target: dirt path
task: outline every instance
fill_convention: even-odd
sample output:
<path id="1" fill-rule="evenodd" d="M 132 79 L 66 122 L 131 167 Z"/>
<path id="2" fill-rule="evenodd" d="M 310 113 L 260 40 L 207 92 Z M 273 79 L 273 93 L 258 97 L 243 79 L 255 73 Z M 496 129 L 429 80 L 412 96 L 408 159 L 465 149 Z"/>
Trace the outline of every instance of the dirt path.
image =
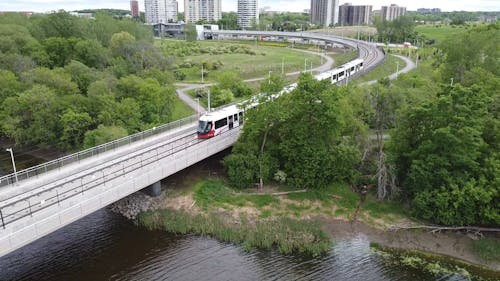
<path id="1" fill-rule="evenodd" d="M 392 74 L 387 77 L 391 80 L 397 79 L 395 78 L 399 77 L 397 76 L 403 73 L 407 73 L 415 68 L 416 68 L 416 64 L 411 60 L 408 57 L 400 55 L 392 55 L 405 61 L 406 62 L 406 66 L 402 69 L 397 72 Z M 371 85 L 377 82 L 379 80 L 372 80 L 361 84 L 364 85 Z"/>

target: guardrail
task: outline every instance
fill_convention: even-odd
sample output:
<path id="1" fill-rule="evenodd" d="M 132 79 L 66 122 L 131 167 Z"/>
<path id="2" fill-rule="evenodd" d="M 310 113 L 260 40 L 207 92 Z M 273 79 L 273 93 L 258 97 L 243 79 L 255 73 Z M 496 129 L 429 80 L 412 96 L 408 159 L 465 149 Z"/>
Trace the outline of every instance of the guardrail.
<path id="1" fill-rule="evenodd" d="M 20 181 L 35 177 L 39 175 L 55 169 L 57 169 L 67 165 L 117 148 L 143 139 L 155 135 L 198 121 L 198 115 L 193 115 L 188 117 L 152 128 L 144 131 L 97 146 L 47 162 L 17 172 L 17 180 Z M 16 182 L 16 178 L 15 174 L 11 174 L 0 177 L 0 187 L 14 184 Z"/>

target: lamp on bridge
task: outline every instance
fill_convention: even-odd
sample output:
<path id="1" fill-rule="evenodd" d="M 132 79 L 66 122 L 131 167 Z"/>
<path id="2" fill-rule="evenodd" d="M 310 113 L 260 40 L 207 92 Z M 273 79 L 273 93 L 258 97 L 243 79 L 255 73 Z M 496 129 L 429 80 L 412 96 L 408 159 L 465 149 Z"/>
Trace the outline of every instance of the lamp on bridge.
<path id="1" fill-rule="evenodd" d="M 7 148 L 6 151 L 9 152 L 10 152 L 13 168 L 16 181 L 16 185 L 18 183 L 18 179 L 15 163 L 13 152 L 13 149 L 11 148 Z"/>

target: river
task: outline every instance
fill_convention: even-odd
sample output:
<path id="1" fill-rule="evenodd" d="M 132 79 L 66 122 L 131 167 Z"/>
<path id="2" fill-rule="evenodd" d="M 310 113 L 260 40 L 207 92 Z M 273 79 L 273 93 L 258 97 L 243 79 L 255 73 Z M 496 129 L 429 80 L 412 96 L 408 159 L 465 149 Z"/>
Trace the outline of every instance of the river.
<path id="1" fill-rule="evenodd" d="M 314 258 L 297 255 L 282 255 L 276 250 L 256 250 L 246 251 L 243 246 L 224 243 L 212 238 L 189 235 L 180 236 L 158 231 L 149 231 L 139 227 L 121 216 L 113 213 L 107 209 L 102 209 L 0 259 L 0 280 L 124 280 L 328 280 L 435 280 L 436 278 L 422 271 L 398 264 L 385 262 L 383 258 L 371 250 L 367 236 L 361 232 L 338 240 L 333 244 L 330 252 L 325 256 Z M 220 173 L 220 161 L 226 152 L 185 170 L 166 180 L 167 187 L 181 189 L 192 184 L 196 178 Z M 447 275 L 439 280 L 468 280 L 465 276 Z"/>

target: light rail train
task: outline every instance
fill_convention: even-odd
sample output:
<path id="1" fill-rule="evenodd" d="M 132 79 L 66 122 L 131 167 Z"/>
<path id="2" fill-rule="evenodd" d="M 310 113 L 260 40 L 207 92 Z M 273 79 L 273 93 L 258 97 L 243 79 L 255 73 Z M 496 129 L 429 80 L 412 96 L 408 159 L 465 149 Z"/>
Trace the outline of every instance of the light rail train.
<path id="1" fill-rule="evenodd" d="M 198 138 L 203 139 L 207 139 L 221 134 L 241 125 L 243 122 L 245 108 L 240 107 L 238 106 L 246 102 L 243 102 L 228 106 L 221 109 L 203 114 L 199 119 L 197 131 Z M 363 70 L 364 59 L 356 59 L 341 66 L 325 72 L 315 75 L 314 78 L 320 81 L 329 79 L 331 84 L 335 84 L 347 79 L 351 76 Z M 282 95 L 291 92 L 297 87 L 297 83 L 294 83 L 287 86 L 279 93 L 273 96 L 273 98 L 277 98 Z M 252 102 L 250 107 L 258 106 L 258 102 Z"/>

